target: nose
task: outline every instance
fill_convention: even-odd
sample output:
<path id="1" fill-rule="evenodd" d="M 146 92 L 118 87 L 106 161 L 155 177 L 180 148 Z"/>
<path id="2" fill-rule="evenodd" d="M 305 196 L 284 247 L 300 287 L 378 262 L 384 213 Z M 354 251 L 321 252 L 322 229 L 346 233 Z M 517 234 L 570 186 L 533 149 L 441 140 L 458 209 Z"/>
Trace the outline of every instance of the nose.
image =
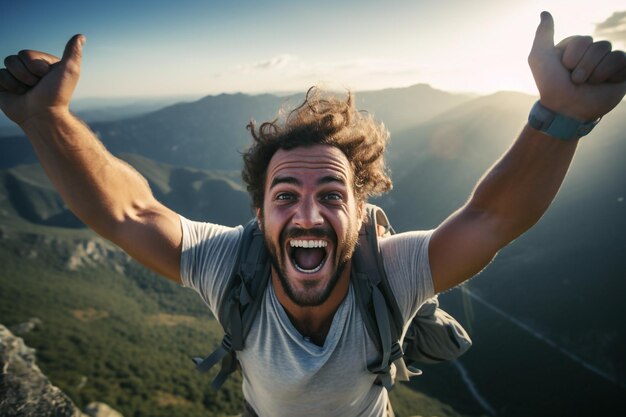
<path id="1" fill-rule="evenodd" d="M 304 229 L 311 229 L 323 225 L 324 219 L 321 213 L 320 208 L 313 198 L 305 198 L 298 206 L 292 220 L 295 225 Z"/>

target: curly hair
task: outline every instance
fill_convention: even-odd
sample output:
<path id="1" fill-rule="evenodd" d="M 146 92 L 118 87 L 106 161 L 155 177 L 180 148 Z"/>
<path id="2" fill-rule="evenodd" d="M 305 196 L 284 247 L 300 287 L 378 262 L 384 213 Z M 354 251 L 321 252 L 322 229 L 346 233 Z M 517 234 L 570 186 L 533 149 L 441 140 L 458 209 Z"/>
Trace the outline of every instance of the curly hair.
<path id="1" fill-rule="evenodd" d="M 341 150 L 350 162 L 354 178 L 354 188 L 357 200 L 364 201 L 370 197 L 382 194 L 393 187 L 384 160 L 384 151 L 389 138 L 389 133 L 382 123 L 376 122 L 369 113 L 359 112 L 354 105 L 353 95 L 349 92 L 346 101 L 320 91 L 317 87 L 312 87 L 308 91 L 302 104 L 281 118 L 282 111 L 272 122 L 264 122 L 258 128 L 253 120 L 247 126 L 254 140 L 249 149 L 243 153 L 244 165 L 242 176 L 255 208 L 262 208 L 267 168 L 273 155 L 280 149 L 288 150 L 298 147 L 305 147 L 321 144 L 334 146 Z"/>

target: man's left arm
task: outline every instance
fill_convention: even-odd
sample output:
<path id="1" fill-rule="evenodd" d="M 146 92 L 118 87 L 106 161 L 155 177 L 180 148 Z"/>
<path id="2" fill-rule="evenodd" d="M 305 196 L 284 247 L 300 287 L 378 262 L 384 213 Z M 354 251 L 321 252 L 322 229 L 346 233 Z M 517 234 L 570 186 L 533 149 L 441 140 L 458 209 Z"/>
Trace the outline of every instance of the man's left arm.
<path id="1" fill-rule="evenodd" d="M 468 202 L 442 223 L 433 234 L 428 248 L 435 292 L 445 291 L 480 272 L 493 258 L 497 252 L 536 223 L 547 209 L 558 191 L 574 155 L 578 141 L 555 138 L 526 124 L 513 146 L 488 170 L 478 183 Z M 551 14 L 543 12 L 529 58 L 529 63 L 540 94 L 540 102 L 542 106 L 565 117 L 582 121 L 595 121 L 610 111 L 622 100 L 626 92 L 626 57 L 623 51 L 612 51 L 609 42 L 595 42 L 589 37 L 578 36 L 568 38 L 555 46 L 553 42 L 554 26 Z"/>

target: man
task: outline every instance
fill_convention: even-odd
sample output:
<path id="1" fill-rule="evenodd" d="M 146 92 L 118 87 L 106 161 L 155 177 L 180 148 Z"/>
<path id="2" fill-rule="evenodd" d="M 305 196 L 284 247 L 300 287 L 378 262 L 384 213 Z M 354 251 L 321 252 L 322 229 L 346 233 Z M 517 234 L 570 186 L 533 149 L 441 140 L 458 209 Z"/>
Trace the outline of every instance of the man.
<path id="1" fill-rule="evenodd" d="M 266 416 L 318 415 L 331 416 L 387 416 L 388 396 L 366 367 L 378 353 L 365 332 L 350 286 L 351 257 L 367 197 L 387 190 L 391 186 L 382 159 L 387 133 L 377 124 L 357 113 L 352 104 L 314 93 L 284 121 L 249 127 L 256 141 L 245 157 L 244 174 L 272 260 L 271 279 L 259 315 L 238 357 L 243 369 L 247 414 Z M 612 51 L 609 42 L 594 42 L 588 37 L 571 37 L 554 46 L 552 16 L 543 12 L 528 61 L 540 93 L 540 105 L 534 108 L 529 122 L 508 152 L 480 180 L 467 203 L 431 232 L 409 232 L 381 241 L 385 271 L 407 321 L 425 299 L 465 281 L 485 267 L 500 249 L 533 225 L 548 207 L 563 180 L 577 146 L 577 138 L 620 102 L 626 92 L 626 59 L 622 51 Z M 83 38 L 79 34 L 69 41 L 62 59 L 37 51 L 24 51 L 5 59 L 6 69 L 0 70 L 0 108 L 27 134 L 44 169 L 72 211 L 91 228 L 158 273 L 196 289 L 216 314 L 231 269 L 242 229 L 187 221 L 154 199 L 146 181 L 128 165 L 110 155 L 89 129 L 69 113 L 69 102 L 79 77 Z"/>

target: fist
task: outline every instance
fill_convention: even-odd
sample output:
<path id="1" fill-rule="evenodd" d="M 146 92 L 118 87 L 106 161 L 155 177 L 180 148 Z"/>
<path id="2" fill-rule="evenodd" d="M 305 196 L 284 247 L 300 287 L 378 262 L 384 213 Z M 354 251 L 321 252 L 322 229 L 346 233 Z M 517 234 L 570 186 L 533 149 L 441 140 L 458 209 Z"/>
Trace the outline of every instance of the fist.
<path id="1" fill-rule="evenodd" d="M 79 78 L 84 39 L 83 35 L 74 35 L 67 44 L 62 59 L 44 52 L 28 50 L 21 51 L 16 55 L 12 55 L 5 58 L 4 63 L 6 68 L 0 69 L 0 107 L 7 116 L 16 123 L 21 124 L 31 117 L 50 111 L 61 109 L 68 110 L 70 100 Z"/>
<path id="2" fill-rule="evenodd" d="M 622 99 L 626 93 L 626 56 L 623 51 L 613 51 L 610 43 L 606 41 L 594 41 L 590 36 L 573 36 L 565 39 L 555 46 L 554 41 L 554 24 L 551 14 L 543 12 L 528 61 L 539 92 L 542 104 L 552 110 L 583 121 L 596 120 L 614 108 Z"/>

